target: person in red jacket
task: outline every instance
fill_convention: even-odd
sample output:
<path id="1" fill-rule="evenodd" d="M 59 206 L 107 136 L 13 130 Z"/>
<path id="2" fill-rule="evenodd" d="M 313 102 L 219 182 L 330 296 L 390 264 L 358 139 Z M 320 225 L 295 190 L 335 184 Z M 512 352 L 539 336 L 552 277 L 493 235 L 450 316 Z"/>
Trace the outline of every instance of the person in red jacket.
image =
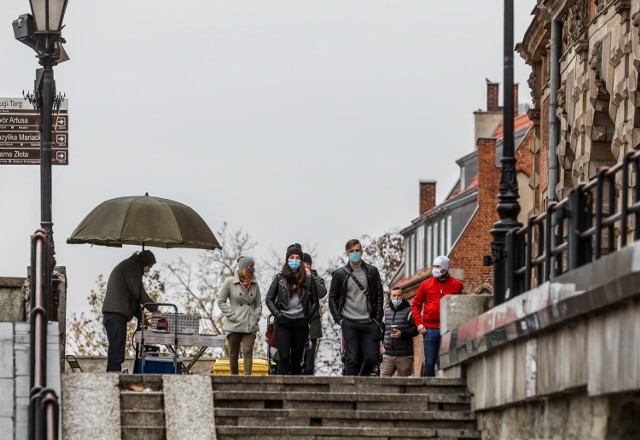
<path id="1" fill-rule="evenodd" d="M 424 372 L 425 377 L 435 377 L 435 366 L 438 362 L 440 339 L 440 301 L 443 296 L 451 294 L 463 294 L 463 284 L 449 274 L 449 259 L 445 256 L 439 256 L 434 259 L 432 270 L 432 276 L 421 283 L 412 302 L 411 309 L 412 316 L 419 332 L 424 335 L 424 353 L 425 357 Z"/>

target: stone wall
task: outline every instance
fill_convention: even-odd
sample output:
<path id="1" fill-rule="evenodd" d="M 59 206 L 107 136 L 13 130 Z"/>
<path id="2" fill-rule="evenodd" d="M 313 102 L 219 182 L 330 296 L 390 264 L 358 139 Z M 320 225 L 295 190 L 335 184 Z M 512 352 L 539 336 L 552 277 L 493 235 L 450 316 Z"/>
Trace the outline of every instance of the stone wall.
<path id="1" fill-rule="evenodd" d="M 640 438 L 640 426 L 640 257 L 640 242 L 636 242 L 615 253 L 558 277 L 502 304 L 444 334 L 441 352 L 441 365 L 446 371 L 466 372 L 467 383 L 472 395 L 472 408 L 480 417 L 484 439 L 532 438 L 619 439 Z"/>
<path id="2" fill-rule="evenodd" d="M 589 397 L 582 389 L 572 394 L 552 397 L 544 400 L 518 405 L 501 410 L 478 413 L 478 425 L 484 439 L 501 440 L 524 439 L 572 439 L 589 440 L 593 439 L 624 440 L 640 438 L 640 394 L 628 393 L 611 397 Z"/>
<path id="3" fill-rule="evenodd" d="M 15 277 L 0 277 L 0 322 L 21 322 L 26 321 L 26 294 L 24 286 L 27 281 L 27 278 Z"/>

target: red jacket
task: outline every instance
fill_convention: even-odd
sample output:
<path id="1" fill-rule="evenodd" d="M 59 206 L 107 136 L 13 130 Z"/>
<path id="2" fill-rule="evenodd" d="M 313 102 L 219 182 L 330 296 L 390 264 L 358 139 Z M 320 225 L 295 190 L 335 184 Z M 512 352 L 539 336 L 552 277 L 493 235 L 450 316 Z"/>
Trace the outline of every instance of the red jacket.
<path id="1" fill-rule="evenodd" d="M 451 294 L 462 294 L 463 288 L 463 284 L 458 280 L 450 276 L 443 282 L 438 281 L 434 276 L 427 279 L 421 283 L 412 302 L 411 311 L 416 326 L 423 325 L 427 328 L 440 329 L 440 301 L 443 296 Z"/>

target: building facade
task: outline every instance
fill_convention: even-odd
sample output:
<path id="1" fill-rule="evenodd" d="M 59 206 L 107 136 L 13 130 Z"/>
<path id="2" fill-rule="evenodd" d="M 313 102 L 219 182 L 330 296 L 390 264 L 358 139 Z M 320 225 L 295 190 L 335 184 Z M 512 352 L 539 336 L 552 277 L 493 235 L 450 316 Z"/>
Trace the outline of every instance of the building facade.
<path id="1" fill-rule="evenodd" d="M 620 163 L 625 153 L 636 149 L 640 143 L 640 117 L 637 88 L 640 69 L 640 0 L 538 0 L 532 14 L 533 19 L 521 43 L 517 47 L 520 54 L 533 69 L 529 79 L 533 104 L 529 113 L 534 125 L 535 138 L 533 142 L 535 209 L 542 211 L 555 188 L 556 199 L 563 199 L 576 184 L 593 180 L 600 168 Z M 557 166 L 557 178 L 551 173 Z"/>

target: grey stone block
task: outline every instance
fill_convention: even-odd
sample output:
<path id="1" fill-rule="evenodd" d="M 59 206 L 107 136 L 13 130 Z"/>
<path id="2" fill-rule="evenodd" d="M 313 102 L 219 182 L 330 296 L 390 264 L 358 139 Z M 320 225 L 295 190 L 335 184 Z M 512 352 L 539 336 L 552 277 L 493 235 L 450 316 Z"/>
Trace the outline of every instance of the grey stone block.
<path id="1" fill-rule="evenodd" d="M 473 318 L 480 315 L 488 310 L 493 306 L 493 295 L 448 295 L 442 298 L 440 306 L 441 333 L 445 333 L 458 327 Z"/>
<path id="2" fill-rule="evenodd" d="M 98 374 L 90 373 L 64 375 L 62 379 L 63 399 L 63 419 L 62 428 L 64 440 L 84 440 L 94 438 L 104 440 L 119 440 L 121 436 L 120 397 L 118 384 L 119 378 L 117 374 L 107 373 Z"/>
<path id="3" fill-rule="evenodd" d="M 0 418 L 5 418 L 7 417 L 12 418 L 15 416 L 14 411 L 13 399 L 14 393 L 14 383 L 13 379 L 9 378 L 0 378 Z"/>
<path id="4" fill-rule="evenodd" d="M 29 375 L 30 355 L 29 346 L 22 344 L 16 344 L 14 353 L 15 359 L 15 375 L 21 376 Z"/>
<path id="5" fill-rule="evenodd" d="M 0 322 L 0 341 L 7 339 L 13 340 L 14 332 L 14 327 L 13 323 L 7 322 Z"/>
<path id="6" fill-rule="evenodd" d="M 163 376 L 165 399 L 165 412 L 166 432 L 168 440 L 175 440 L 187 438 L 208 439 L 216 439 L 216 432 L 213 405 L 213 396 L 210 377 L 204 376 L 167 375 Z"/>
<path id="7" fill-rule="evenodd" d="M 14 374 L 14 348 L 12 339 L 0 339 L 0 378 L 13 378 Z"/>
<path id="8" fill-rule="evenodd" d="M 14 433 L 14 422 L 12 418 L 0 416 L 0 430 L 3 434 L 9 438 L 15 438 Z"/>

